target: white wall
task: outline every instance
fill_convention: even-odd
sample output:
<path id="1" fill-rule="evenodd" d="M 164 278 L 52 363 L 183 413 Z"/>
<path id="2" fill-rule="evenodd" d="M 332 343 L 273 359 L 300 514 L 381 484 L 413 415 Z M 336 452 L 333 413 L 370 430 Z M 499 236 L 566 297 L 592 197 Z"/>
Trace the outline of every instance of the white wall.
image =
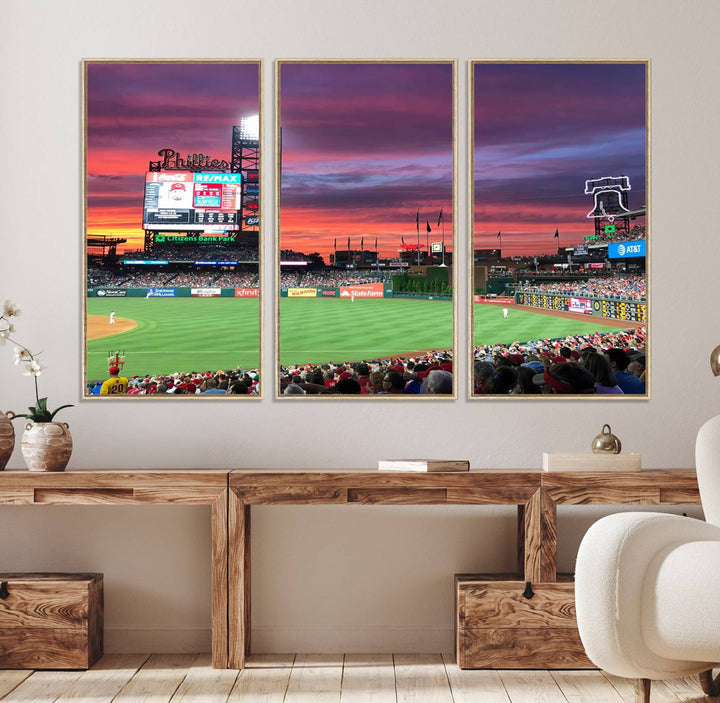
<path id="1" fill-rule="evenodd" d="M 629 451 L 642 452 L 645 467 L 692 467 L 694 435 L 703 421 L 718 411 L 720 392 L 708 369 L 709 351 L 720 341 L 716 300 L 719 294 L 717 221 L 718 147 L 718 4 L 713 0 L 679 3 L 666 0 L 495 0 L 217 1 L 0 0 L 0 187 L 1 199 L 0 300 L 11 298 L 23 307 L 18 336 L 32 348 L 42 348 L 49 368 L 39 379 L 52 404 L 76 403 L 64 413 L 76 443 L 71 468 L 258 467 L 373 467 L 379 457 L 444 454 L 469 458 L 474 467 L 538 467 L 542 451 L 582 451 L 607 421 Z M 277 402 L 270 387 L 257 403 L 81 402 L 81 58 L 122 58 L 264 58 L 265 188 L 265 371 L 273 376 L 274 196 L 273 192 L 274 58 L 459 58 L 458 251 L 467 251 L 467 60 L 487 58 L 649 58 L 652 62 L 652 400 L 615 403 L 468 402 L 463 381 L 458 401 L 429 403 Z M 253 541 L 255 646 L 265 650 L 376 649 L 435 650 L 449 648 L 452 622 L 452 573 L 513 568 L 514 511 L 506 508 L 282 507 L 255 509 Z M 0 510 L 0 570 L 97 570 L 105 572 L 108 650 L 201 647 L 209 643 L 209 515 L 204 508 L 17 507 Z M 31 381 L 17 372 L 6 349 L 0 351 L 0 408 L 19 410 L 32 400 Z M 561 515 L 561 567 L 571 569 L 577 542 L 595 512 L 575 508 Z M 460 274 L 458 339 L 467 348 L 467 285 Z M 456 368 L 463 379 L 469 367 L 461 353 Z M 23 466 L 17 450 L 9 466 Z"/>

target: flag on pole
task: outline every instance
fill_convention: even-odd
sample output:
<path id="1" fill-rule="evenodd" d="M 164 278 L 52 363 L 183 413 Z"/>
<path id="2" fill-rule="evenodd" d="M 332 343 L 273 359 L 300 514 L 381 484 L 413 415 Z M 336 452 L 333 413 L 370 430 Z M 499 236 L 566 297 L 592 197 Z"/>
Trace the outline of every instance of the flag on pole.
<path id="1" fill-rule="evenodd" d="M 377 252 L 378 246 L 378 240 L 376 236 L 375 241 L 375 249 Z"/>
<path id="2" fill-rule="evenodd" d="M 496 238 L 501 238 L 501 232 L 499 231 Z"/>
<path id="3" fill-rule="evenodd" d="M 334 241 L 334 249 L 337 250 L 337 238 L 335 238 Z"/>
<path id="4" fill-rule="evenodd" d="M 405 244 L 404 239 L 404 237 L 401 237 L 401 242 L 403 246 Z"/>
<path id="5" fill-rule="evenodd" d="M 364 237 L 361 237 L 361 251 L 364 251 Z"/>
<path id="6" fill-rule="evenodd" d="M 416 229 L 419 235 L 419 208 L 416 213 Z"/>
<path id="7" fill-rule="evenodd" d="M 554 235 L 554 238 L 558 238 L 559 240 L 559 233 L 557 227 Z"/>
<path id="8" fill-rule="evenodd" d="M 427 233 L 430 233 L 432 231 L 430 225 L 429 226 L 429 221 L 426 220 L 426 229 Z"/>
<path id="9" fill-rule="evenodd" d="M 441 208 L 438 219 L 437 225 L 440 226 L 443 216 L 443 209 Z"/>
<path id="10" fill-rule="evenodd" d="M 350 237 L 348 237 L 347 244 L 347 249 L 349 252 L 350 248 Z"/>

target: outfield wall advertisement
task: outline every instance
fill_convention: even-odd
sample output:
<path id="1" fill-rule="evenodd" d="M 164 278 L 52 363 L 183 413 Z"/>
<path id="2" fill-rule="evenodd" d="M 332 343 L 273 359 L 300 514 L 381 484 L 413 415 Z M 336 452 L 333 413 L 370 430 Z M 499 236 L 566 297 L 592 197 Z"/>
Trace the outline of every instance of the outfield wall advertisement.
<path id="1" fill-rule="evenodd" d="M 317 297 L 317 288 L 288 288 L 287 293 L 288 297 Z"/>
<path id="2" fill-rule="evenodd" d="M 191 297 L 221 297 L 221 288 L 191 288 Z"/>
<path id="3" fill-rule="evenodd" d="M 208 298 L 215 297 L 259 298 L 259 288 L 200 288 L 178 287 L 176 288 L 89 288 L 87 292 L 88 297 L 132 297 L 155 298 L 196 297 Z"/>
<path id="4" fill-rule="evenodd" d="M 516 296 L 517 304 L 532 307 L 562 312 L 572 312 L 580 314 L 587 314 L 600 317 L 635 322 L 647 322 L 647 303 L 639 301 L 600 299 L 583 299 L 560 295 L 520 292 Z"/>
<path id="5" fill-rule="evenodd" d="M 339 294 L 341 298 L 384 298 L 384 287 L 382 283 L 372 283 L 370 284 L 359 284 L 347 286 L 341 286 L 339 290 Z"/>
<path id="6" fill-rule="evenodd" d="M 508 296 L 489 296 L 480 294 L 476 294 L 473 298 L 473 303 L 487 303 L 510 304 L 515 304 L 515 298 Z"/>

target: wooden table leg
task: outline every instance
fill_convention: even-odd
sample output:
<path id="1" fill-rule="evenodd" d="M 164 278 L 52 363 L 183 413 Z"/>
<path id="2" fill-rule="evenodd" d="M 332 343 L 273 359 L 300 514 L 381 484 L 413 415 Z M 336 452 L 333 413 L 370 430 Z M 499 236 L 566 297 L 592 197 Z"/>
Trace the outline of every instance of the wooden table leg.
<path id="1" fill-rule="evenodd" d="M 250 587 L 251 583 L 250 572 L 250 506 L 243 503 L 235 491 L 230 488 L 229 499 L 228 544 L 228 668 L 241 669 L 245 666 L 246 658 L 250 651 Z"/>
<path id="2" fill-rule="evenodd" d="M 211 540 L 212 576 L 211 581 L 212 597 L 211 612 L 212 664 L 213 668 L 228 668 L 228 634 L 227 630 L 228 620 L 227 605 L 228 601 L 227 578 L 228 557 L 227 548 L 228 543 L 227 526 L 227 509 L 228 491 L 226 490 L 211 504 Z"/>
<path id="3" fill-rule="evenodd" d="M 545 491 L 540 487 L 525 505 L 520 505 L 518 511 L 519 527 L 518 532 L 519 536 L 518 543 L 520 567 L 524 575 L 524 580 L 534 582 L 556 582 L 557 528 L 557 506 Z"/>

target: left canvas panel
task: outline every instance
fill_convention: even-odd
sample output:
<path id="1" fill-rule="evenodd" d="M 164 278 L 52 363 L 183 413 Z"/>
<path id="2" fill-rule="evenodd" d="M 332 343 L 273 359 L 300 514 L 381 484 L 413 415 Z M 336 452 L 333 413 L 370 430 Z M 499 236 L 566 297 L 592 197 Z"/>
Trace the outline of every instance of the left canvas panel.
<path id="1" fill-rule="evenodd" d="M 260 264 L 262 221 L 260 208 L 261 110 L 261 61 L 151 61 L 89 60 L 84 62 L 85 285 L 83 397 L 259 398 L 261 385 Z"/>

